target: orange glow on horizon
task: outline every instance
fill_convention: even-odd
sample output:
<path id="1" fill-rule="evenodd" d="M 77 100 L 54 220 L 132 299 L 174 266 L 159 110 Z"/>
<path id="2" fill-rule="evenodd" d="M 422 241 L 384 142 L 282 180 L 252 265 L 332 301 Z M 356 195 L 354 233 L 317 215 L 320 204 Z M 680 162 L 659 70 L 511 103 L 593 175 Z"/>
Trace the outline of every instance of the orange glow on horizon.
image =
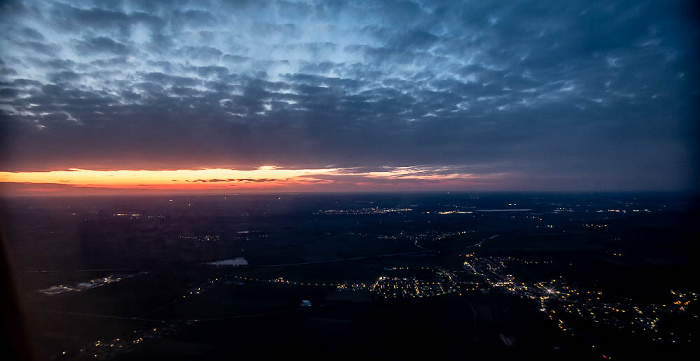
<path id="1" fill-rule="evenodd" d="M 206 169 L 156 170 L 98 170 L 80 169 L 58 170 L 38 172 L 0 172 L 0 183 L 20 185 L 25 188 L 20 192 L 29 194 L 44 193 L 60 193 L 62 189 L 99 191 L 107 190 L 196 191 L 282 191 L 354 190 L 391 189 L 395 188 L 412 189 L 438 189 L 442 187 L 458 187 L 481 184 L 502 178 L 504 174 L 476 175 L 449 171 L 448 167 L 433 168 L 417 166 L 397 167 L 381 167 L 372 171 L 363 171 L 353 168 L 327 168 L 293 169 L 270 166 L 261 166 L 256 169 L 244 170 L 218 168 Z"/>
<path id="2" fill-rule="evenodd" d="M 333 173 L 334 169 L 303 169 L 299 170 L 278 168 L 273 166 L 263 166 L 253 170 L 218 169 L 180 170 L 92 170 L 80 169 L 58 170 L 43 172 L 0 172 L 0 182 L 31 183 L 46 183 L 88 187 L 130 188 L 148 186 L 157 188 L 166 187 L 178 188 L 190 186 L 233 184 L 252 184 L 275 183 L 279 184 L 292 183 L 304 183 L 313 180 L 313 175 Z"/>

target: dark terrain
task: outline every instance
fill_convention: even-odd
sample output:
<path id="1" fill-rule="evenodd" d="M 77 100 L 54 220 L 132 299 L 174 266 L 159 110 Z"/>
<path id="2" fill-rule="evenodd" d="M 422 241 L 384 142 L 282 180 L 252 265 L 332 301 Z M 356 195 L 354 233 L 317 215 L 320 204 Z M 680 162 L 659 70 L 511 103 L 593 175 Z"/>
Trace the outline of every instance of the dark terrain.
<path id="1" fill-rule="evenodd" d="M 6 198 L 0 204 L 9 255 L 36 359 L 203 360 L 276 356 L 327 359 L 472 359 L 518 357 L 553 359 L 634 359 L 641 356 L 672 357 L 696 349 L 698 325 L 696 263 L 698 231 L 695 199 L 682 194 L 425 194 L 299 195 L 256 195 L 149 197 Z M 207 262 L 243 258 L 248 265 L 218 267 Z"/>

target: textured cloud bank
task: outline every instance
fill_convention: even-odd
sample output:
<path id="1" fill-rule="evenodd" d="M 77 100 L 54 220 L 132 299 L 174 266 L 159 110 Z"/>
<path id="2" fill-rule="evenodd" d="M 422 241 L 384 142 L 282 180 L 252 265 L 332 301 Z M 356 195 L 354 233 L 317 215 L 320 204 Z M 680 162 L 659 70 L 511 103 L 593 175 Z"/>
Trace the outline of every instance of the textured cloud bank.
<path id="1" fill-rule="evenodd" d="M 0 12 L 0 117 L 3 147 L 2 170 L 23 171 L 76 168 L 91 169 L 184 169 L 225 167 L 254 168 L 264 164 L 301 168 L 406 166 L 451 167 L 472 174 L 517 173 L 510 185 L 552 183 L 558 188 L 673 189 L 687 187 L 692 151 L 698 89 L 693 43 L 699 39 L 685 2 L 590 1 L 514 1 L 508 2 L 456 1 L 221 1 L 26 1 L 6 2 Z"/>

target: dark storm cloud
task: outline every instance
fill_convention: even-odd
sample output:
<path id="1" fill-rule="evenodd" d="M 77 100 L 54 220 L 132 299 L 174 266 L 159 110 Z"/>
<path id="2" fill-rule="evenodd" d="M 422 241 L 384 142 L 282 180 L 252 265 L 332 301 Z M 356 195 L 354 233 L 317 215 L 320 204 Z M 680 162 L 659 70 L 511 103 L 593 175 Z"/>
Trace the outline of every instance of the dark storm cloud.
<path id="1" fill-rule="evenodd" d="M 688 138 L 697 109 L 692 105 L 698 94 L 693 43 L 698 40 L 698 30 L 687 16 L 688 4 L 678 1 L 652 2 L 637 1 L 587 2 L 512 1 L 505 4 L 479 1 L 364 1 L 348 3 L 320 1 L 220 2 L 93 1 L 45 2 L 27 0 L 3 4 L 0 46 L 0 111 L 4 136 L 3 170 L 66 168 L 175 168 L 273 165 L 292 167 L 319 167 L 446 166 L 472 173 L 511 173 L 532 181 L 547 175 L 599 181 L 602 188 L 629 181 L 642 188 L 680 188 L 686 183 L 694 142 Z"/>

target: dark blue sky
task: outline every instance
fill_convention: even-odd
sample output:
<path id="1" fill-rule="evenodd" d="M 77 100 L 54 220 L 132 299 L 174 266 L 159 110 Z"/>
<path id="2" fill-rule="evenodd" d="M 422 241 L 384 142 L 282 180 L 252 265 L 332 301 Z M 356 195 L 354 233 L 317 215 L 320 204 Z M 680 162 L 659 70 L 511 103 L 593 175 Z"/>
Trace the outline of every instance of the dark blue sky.
<path id="1" fill-rule="evenodd" d="M 0 11 L 0 117 L 2 136 L 2 171 L 27 171 L 81 169 L 137 169 L 256 168 L 265 165 L 296 169 L 338 168 L 370 173 L 374 170 L 418 169 L 425 174 L 466 174 L 502 179 L 488 189 L 617 190 L 678 190 L 691 188 L 697 145 L 698 55 L 694 46 L 700 37 L 689 2 L 673 1 L 236 1 L 28 1 L 5 1 Z"/>

